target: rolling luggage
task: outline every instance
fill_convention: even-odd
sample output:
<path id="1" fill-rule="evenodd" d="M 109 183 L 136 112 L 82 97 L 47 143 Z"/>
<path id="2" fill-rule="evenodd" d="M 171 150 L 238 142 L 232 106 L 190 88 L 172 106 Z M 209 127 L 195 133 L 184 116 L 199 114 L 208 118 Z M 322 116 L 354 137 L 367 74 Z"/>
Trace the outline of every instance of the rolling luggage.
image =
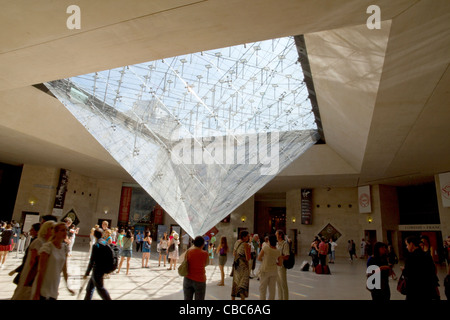
<path id="1" fill-rule="evenodd" d="M 330 270 L 328 265 L 324 265 L 318 264 L 315 269 L 316 274 L 331 274 Z"/>
<path id="2" fill-rule="evenodd" d="M 324 265 L 322 268 L 322 274 L 326 274 L 330 275 L 331 273 L 328 265 Z"/>
<path id="3" fill-rule="evenodd" d="M 318 274 L 322 274 L 322 266 L 323 265 L 319 264 L 315 267 L 315 273 Z"/>

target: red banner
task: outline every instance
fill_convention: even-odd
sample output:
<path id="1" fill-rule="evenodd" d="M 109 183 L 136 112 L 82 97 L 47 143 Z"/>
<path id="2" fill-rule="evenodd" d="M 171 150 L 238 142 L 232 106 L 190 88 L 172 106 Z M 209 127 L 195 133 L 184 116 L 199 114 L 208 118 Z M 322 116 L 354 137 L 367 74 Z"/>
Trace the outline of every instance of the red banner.
<path id="1" fill-rule="evenodd" d="M 157 204 L 154 208 L 154 225 L 162 225 L 163 223 L 163 215 L 164 211 L 161 206 Z"/>
<path id="2" fill-rule="evenodd" d="M 122 187 L 121 199 L 120 203 L 119 214 L 119 223 L 128 223 L 129 219 L 130 211 L 131 200 L 132 192 L 132 188 L 130 187 Z"/>
<path id="3" fill-rule="evenodd" d="M 213 228 L 208 231 L 207 231 L 205 235 L 206 235 L 211 239 L 213 235 L 211 234 L 214 233 L 214 235 L 217 235 L 219 231 L 216 227 L 213 227 Z"/>

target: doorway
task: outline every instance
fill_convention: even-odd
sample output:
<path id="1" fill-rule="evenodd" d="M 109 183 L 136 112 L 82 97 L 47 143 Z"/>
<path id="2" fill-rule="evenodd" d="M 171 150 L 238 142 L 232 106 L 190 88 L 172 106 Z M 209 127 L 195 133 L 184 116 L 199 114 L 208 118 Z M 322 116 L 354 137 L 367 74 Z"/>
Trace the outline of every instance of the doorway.
<path id="1" fill-rule="evenodd" d="M 101 229 L 102 227 L 103 220 L 104 221 L 108 222 L 108 228 L 111 229 L 112 227 L 112 220 L 110 219 L 98 219 L 97 224 L 98 225 L 99 225 Z"/>
<path id="2" fill-rule="evenodd" d="M 280 193 L 278 194 L 255 194 L 254 211 L 254 224 L 253 231 L 259 235 L 262 239 L 270 234 L 274 234 L 277 229 L 281 229 L 286 234 L 286 193 Z"/>
<path id="3" fill-rule="evenodd" d="M 431 253 L 435 263 L 443 263 L 445 255 L 444 253 L 442 233 L 441 231 L 401 231 L 402 245 L 402 256 L 404 257 L 407 252 L 405 241 L 407 237 L 412 236 L 420 237 L 424 236 L 429 239 Z"/>
<path id="4" fill-rule="evenodd" d="M 277 230 L 282 230 L 286 235 L 286 208 L 284 207 L 271 207 L 269 209 L 270 229 L 270 233 L 274 235 Z"/>
<path id="5" fill-rule="evenodd" d="M 366 244 L 366 252 L 368 256 L 371 256 L 373 252 L 373 247 L 377 241 L 377 239 L 376 230 L 365 230 L 364 233 L 364 238 L 368 244 L 367 246 Z"/>

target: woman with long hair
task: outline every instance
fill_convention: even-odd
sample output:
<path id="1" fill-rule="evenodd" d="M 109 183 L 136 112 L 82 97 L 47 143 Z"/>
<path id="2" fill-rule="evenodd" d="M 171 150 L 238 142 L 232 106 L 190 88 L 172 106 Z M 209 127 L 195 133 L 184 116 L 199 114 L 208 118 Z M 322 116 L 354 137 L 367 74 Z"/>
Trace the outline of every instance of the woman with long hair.
<path id="1" fill-rule="evenodd" d="M 311 256 L 312 262 L 312 271 L 315 272 L 315 269 L 318 265 L 320 261 L 319 258 L 319 243 L 320 241 L 317 237 L 311 244 L 310 252 L 309 255 Z"/>
<path id="2" fill-rule="evenodd" d="M 38 226 L 39 230 L 37 233 L 37 238 L 31 242 L 27 250 L 28 252 L 24 263 L 23 268 L 20 272 L 19 282 L 11 300 L 31 300 L 32 289 L 32 285 L 37 273 L 39 261 L 39 251 L 43 244 L 45 244 L 53 234 L 53 230 L 56 223 L 53 221 L 48 221 L 41 225 L 43 226 Z M 31 229 L 29 233 L 32 233 Z"/>
<path id="3" fill-rule="evenodd" d="M 232 289 L 231 296 L 234 301 L 236 297 L 240 297 L 243 301 L 247 296 L 248 298 L 249 290 L 250 270 L 249 265 L 249 261 L 251 257 L 251 249 L 248 243 L 249 239 L 249 235 L 248 231 L 241 231 L 239 239 L 235 243 L 233 252 L 234 258 L 233 269 L 234 267 Z"/>
<path id="4" fill-rule="evenodd" d="M 227 261 L 227 255 L 229 250 L 227 242 L 227 238 L 224 236 L 222 236 L 220 242 L 219 246 L 217 248 L 216 253 L 219 254 L 219 267 L 221 274 L 221 280 L 218 284 L 218 286 L 224 286 L 224 278 L 225 276 L 224 271 L 224 267 Z"/>
<path id="5" fill-rule="evenodd" d="M 62 271 L 67 286 L 68 285 L 67 260 L 68 249 L 64 242 L 67 236 L 67 227 L 65 222 L 58 222 L 54 227 L 52 235 L 48 242 L 44 243 L 39 251 L 39 263 L 37 275 L 35 280 L 33 283 L 32 295 L 34 300 L 56 300 L 58 296 L 58 290 Z M 72 294 L 76 294 L 68 287 L 67 288 Z"/>
<path id="6" fill-rule="evenodd" d="M 164 263 L 164 267 L 166 266 L 166 262 L 168 245 L 168 239 L 167 234 L 168 233 L 164 232 L 163 236 L 160 240 L 159 245 L 159 263 L 158 267 L 160 267 L 161 259 L 163 256 Z"/>
<path id="7" fill-rule="evenodd" d="M 127 268 L 126 275 L 128 275 L 129 274 L 130 260 L 132 256 L 132 252 L 133 240 L 134 240 L 133 235 L 131 230 L 127 230 L 126 234 L 123 238 L 123 246 L 121 252 L 121 258 L 117 272 L 119 274 L 125 257 L 127 258 Z"/>
<path id="8" fill-rule="evenodd" d="M 142 268 L 149 268 L 148 265 L 150 254 L 152 240 L 150 236 L 150 231 L 146 231 L 143 239 L 142 246 Z M 145 261 L 145 265 L 144 263 Z"/>

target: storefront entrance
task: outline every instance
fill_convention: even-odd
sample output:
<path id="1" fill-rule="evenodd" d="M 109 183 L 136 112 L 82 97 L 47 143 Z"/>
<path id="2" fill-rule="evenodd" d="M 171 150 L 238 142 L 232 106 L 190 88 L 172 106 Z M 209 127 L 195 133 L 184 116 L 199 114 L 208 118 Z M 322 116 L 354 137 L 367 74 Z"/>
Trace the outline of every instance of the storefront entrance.
<path id="1" fill-rule="evenodd" d="M 257 233 L 261 239 L 268 235 L 273 234 L 280 229 L 286 234 L 287 233 L 286 226 L 286 203 L 285 194 L 263 194 L 255 196 L 254 224 L 254 233 Z"/>
<path id="2" fill-rule="evenodd" d="M 435 263 L 440 263 L 444 262 L 445 253 L 444 253 L 442 233 L 441 231 L 402 231 L 401 234 L 402 241 L 401 252 L 403 258 L 407 252 L 405 241 L 407 237 L 411 236 L 415 236 L 419 237 L 424 236 L 429 239 L 430 249 L 433 259 Z"/>

